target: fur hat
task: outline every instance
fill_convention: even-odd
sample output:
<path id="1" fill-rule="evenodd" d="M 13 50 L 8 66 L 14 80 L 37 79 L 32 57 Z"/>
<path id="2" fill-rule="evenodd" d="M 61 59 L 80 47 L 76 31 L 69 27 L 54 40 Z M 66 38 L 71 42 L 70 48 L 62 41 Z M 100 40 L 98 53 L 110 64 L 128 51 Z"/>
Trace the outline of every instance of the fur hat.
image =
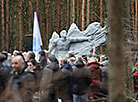
<path id="1" fill-rule="evenodd" d="M 91 57 L 88 62 L 89 63 L 94 62 L 98 62 L 96 58 L 95 57 Z"/>

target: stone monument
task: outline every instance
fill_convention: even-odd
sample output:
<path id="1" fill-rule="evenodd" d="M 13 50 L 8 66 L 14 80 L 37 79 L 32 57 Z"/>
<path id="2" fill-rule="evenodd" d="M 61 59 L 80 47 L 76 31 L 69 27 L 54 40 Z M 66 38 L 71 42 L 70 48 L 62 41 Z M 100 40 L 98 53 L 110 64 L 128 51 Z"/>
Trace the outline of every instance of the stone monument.
<path id="1" fill-rule="evenodd" d="M 55 54 L 57 58 L 61 57 L 62 56 L 66 56 L 67 58 L 69 50 L 70 51 L 72 51 L 77 55 L 75 56 L 83 55 L 87 55 L 91 53 L 90 50 L 92 50 L 93 46 L 97 47 L 101 46 L 101 45 L 106 43 L 107 39 L 107 31 L 106 27 L 104 27 L 102 28 L 98 22 L 94 22 L 89 25 L 85 31 L 80 31 L 74 22 L 73 24 L 72 24 L 69 29 L 67 33 L 65 30 L 63 30 L 60 32 L 60 36 L 55 32 L 53 32 L 52 36 L 49 43 L 49 51 L 51 54 Z"/>

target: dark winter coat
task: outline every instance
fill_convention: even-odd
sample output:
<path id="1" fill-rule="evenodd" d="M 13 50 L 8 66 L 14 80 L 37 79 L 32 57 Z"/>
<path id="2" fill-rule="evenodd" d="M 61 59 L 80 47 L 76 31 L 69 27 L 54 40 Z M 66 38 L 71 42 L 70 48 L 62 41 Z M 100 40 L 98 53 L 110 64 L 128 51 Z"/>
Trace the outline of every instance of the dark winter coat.
<path id="1" fill-rule="evenodd" d="M 45 68 L 43 70 L 42 75 L 42 79 L 40 83 L 40 87 L 41 97 L 40 95 L 41 99 L 41 102 L 55 102 L 57 99 L 57 95 L 58 87 L 60 83 L 60 79 L 61 80 L 63 76 L 61 75 L 63 75 L 61 71 L 59 70 L 59 66 L 55 59 L 55 57 L 51 56 L 50 55 L 49 61 L 50 59 L 51 63 L 47 64 Z"/>
<path id="2" fill-rule="evenodd" d="M 33 74 L 28 72 L 24 72 L 24 69 L 18 73 L 13 71 L 12 74 L 12 75 L 8 83 L 8 87 L 6 88 L 7 100 L 12 102 L 17 102 L 14 100 L 18 100 L 18 102 L 31 102 L 32 100 L 33 95 L 35 90 L 35 78 Z"/>
<path id="3" fill-rule="evenodd" d="M 12 69 L 11 66 L 11 61 L 10 60 L 8 61 L 6 60 L 3 62 L 2 63 L 0 66 L 0 94 L 4 91 L 7 85 L 9 78 L 10 80 L 11 74 L 10 73 Z"/>
<path id="4" fill-rule="evenodd" d="M 109 62 L 105 62 L 105 64 L 104 62 L 102 67 L 100 67 L 102 71 L 102 81 L 100 87 L 102 92 L 106 94 L 107 94 L 108 88 L 108 70 L 107 72 L 108 68 L 108 65 L 107 67 L 108 63 Z"/>
<path id="5" fill-rule="evenodd" d="M 63 75 L 63 80 L 67 86 L 67 89 L 69 93 L 71 98 L 72 98 L 72 83 L 73 85 L 72 80 L 73 80 L 72 77 L 72 70 L 73 72 L 72 66 L 68 63 L 64 64 L 61 68 L 61 72 L 62 70 L 64 77 Z"/>
<path id="6" fill-rule="evenodd" d="M 87 67 L 87 65 L 86 67 L 82 61 L 77 61 L 75 64 L 75 66 L 73 66 L 73 94 L 82 95 L 87 93 L 89 84 L 90 84 L 92 80 L 91 77 L 90 71 Z"/>
<path id="7" fill-rule="evenodd" d="M 47 58 L 45 56 L 41 56 L 39 60 L 40 62 L 40 67 L 43 69 L 47 64 Z"/>

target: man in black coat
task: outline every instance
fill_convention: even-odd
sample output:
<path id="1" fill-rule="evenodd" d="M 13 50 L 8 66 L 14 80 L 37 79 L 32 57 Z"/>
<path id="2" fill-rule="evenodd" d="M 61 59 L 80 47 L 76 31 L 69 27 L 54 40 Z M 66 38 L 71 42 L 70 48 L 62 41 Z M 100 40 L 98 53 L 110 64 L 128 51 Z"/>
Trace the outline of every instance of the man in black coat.
<path id="1" fill-rule="evenodd" d="M 60 68 L 64 76 L 63 77 L 63 81 L 65 82 L 66 90 L 69 95 L 70 99 L 73 100 L 72 91 L 72 86 L 73 88 L 72 84 L 73 86 L 72 82 L 73 78 L 72 77 L 72 71 L 73 71 L 72 67 L 68 62 L 66 57 L 62 57 L 59 61 L 59 63 L 61 67 L 62 68 Z"/>
<path id="2" fill-rule="evenodd" d="M 33 74 L 28 72 L 26 72 L 24 71 L 25 67 L 25 66 L 24 62 L 25 63 L 22 56 L 18 55 L 12 58 L 12 69 L 13 67 L 12 75 L 8 83 L 8 85 L 5 92 L 5 99 L 7 99 L 6 102 L 32 102 L 32 97 L 34 93 L 35 89 L 35 78 Z"/>
<path id="3" fill-rule="evenodd" d="M 92 82 L 90 70 L 88 68 L 83 62 L 82 58 L 80 56 L 76 62 L 75 61 L 75 66 L 73 66 L 73 102 L 87 102 L 87 96 L 89 84 Z"/>
<path id="4" fill-rule="evenodd" d="M 10 73 L 11 71 L 12 70 L 10 64 L 11 66 L 11 62 L 9 61 L 7 61 L 7 56 L 4 54 L 0 54 L 0 94 L 5 90 L 7 83 L 10 77 Z"/>

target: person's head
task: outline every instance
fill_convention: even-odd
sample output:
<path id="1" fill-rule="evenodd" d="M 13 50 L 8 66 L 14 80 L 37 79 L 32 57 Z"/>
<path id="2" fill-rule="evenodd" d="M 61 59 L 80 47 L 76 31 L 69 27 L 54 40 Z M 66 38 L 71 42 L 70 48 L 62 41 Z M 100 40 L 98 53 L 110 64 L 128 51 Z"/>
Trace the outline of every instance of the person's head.
<path id="1" fill-rule="evenodd" d="M 74 57 L 70 57 L 69 59 L 69 63 L 77 61 L 76 60 L 76 58 Z"/>
<path id="2" fill-rule="evenodd" d="M 46 55 L 45 51 L 41 50 L 40 52 L 39 50 L 39 58 L 43 56 L 44 57 L 46 57 Z"/>
<path id="3" fill-rule="evenodd" d="M 0 63 L 4 62 L 6 60 L 6 56 L 5 55 L 0 53 Z"/>
<path id="4" fill-rule="evenodd" d="M 66 30 L 62 30 L 60 33 L 61 38 L 66 38 L 67 34 L 66 36 Z"/>
<path id="5" fill-rule="evenodd" d="M 48 64 L 52 62 L 56 62 L 58 65 L 58 62 L 57 58 L 54 56 L 56 55 L 49 55 L 47 59 L 47 62 Z"/>
<path id="6" fill-rule="evenodd" d="M 61 67 L 62 66 L 68 62 L 66 57 L 62 57 L 59 59 L 59 63 Z"/>
<path id="7" fill-rule="evenodd" d="M 6 61 L 8 57 L 8 52 L 6 51 L 2 51 L 2 55 L 3 53 L 6 57 Z"/>
<path id="8" fill-rule="evenodd" d="M 24 68 L 24 62 L 25 64 L 23 57 L 19 55 L 17 55 L 13 57 L 12 60 L 12 67 L 14 70 L 14 71 L 18 72 Z"/>
<path id="9" fill-rule="evenodd" d="M 102 55 L 100 58 L 100 62 L 105 61 L 105 56 Z"/>
<path id="10" fill-rule="evenodd" d="M 77 61 L 82 61 L 83 63 L 83 57 L 82 56 L 78 56 L 77 59 Z"/>
<path id="11" fill-rule="evenodd" d="M 30 61 L 29 59 L 27 63 L 28 67 L 29 68 L 35 68 L 36 66 L 36 60 L 34 59 L 30 59 Z"/>
<path id="12" fill-rule="evenodd" d="M 18 50 L 14 50 L 13 52 L 13 56 L 15 56 L 20 52 Z"/>
<path id="13" fill-rule="evenodd" d="M 35 53 L 32 51 L 28 51 L 27 54 L 25 61 L 26 59 L 27 61 L 31 59 L 35 59 Z"/>
<path id="14" fill-rule="evenodd" d="M 71 57 L 75 57 L 75 55 L 74 51 L 69 51 L 68 54 L 69 59 Z"/>

